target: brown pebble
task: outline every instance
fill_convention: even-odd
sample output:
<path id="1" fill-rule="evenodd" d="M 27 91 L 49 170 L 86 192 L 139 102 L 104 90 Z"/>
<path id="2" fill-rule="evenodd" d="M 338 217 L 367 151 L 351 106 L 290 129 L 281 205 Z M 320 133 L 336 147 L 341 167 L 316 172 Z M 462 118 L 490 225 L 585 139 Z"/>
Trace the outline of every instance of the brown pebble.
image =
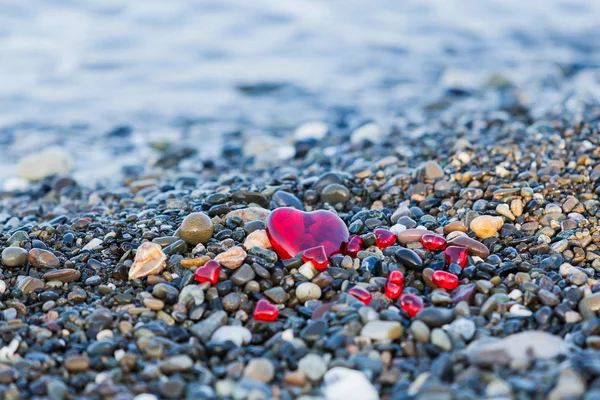
<path id="1" fill-rule="evenodd" d="M 162 300 L 154 298 L 147 298 L 143 300 L 143 302 L 144 306 L 150 309 L 155 311 L 162 310 L 164 307 L 164 303 Z"/>
<path id="2" fill-rule="evenodd" d="M 288 372 L 284 375 L 284 379 L 285 383 L 296 386 L 304 386 L 307 382 L 307 380 L 305 374 L 300 370 L 295 370 L 297 371 Z"/>
<path id="3" fill-rule="evenodd" d="M 253 247 L 258 247 L 266 249 L 270 249 L 272 246 L 270 241 L 267 235 L 265 230 L 255 230 L 249 234 L 246 238 L 244 242 L 244 246 L 246 249 L 250 249 Z"/>
<path id="4" fill-rule="evenodd" d="M 259 220 L 265 221 L 269 214 L 270 214 L 270 210 L 265 209 L 261 207 L 247 207 L 247 208 L 236 210 L 231 211 L 225 215 L 224 220 L 234 216 L 240 217 L 244 222 L 248 222 L 252 221 Z"/>
<path id="5" fill-rule="evenodd" d="M 33 266 L 37 268 L 60 268 L 60 262 L 56 256 L 50 251 L 36 248 L 30 250 L 28 256 L 28 260 L 31 264 Z"/>
<path id="6" fill-rule="evenodd" d="M 194 267 L 199 267 L 205 265 L 210 259 L 211 258 L 205 255 L 202 255 L 202 256 L 194 258 L 190 258 L 182 259 L 180 263 L 183 267 L 188 269 Z"/>
<path id="7" fill-rule="evenodd" d="M 81 277 L 81 272 L 77 270 L 69 268 L 65 268 L 67 269 L 55 270 L 48 272 L 43 275 L 43 279 L 47 281 L 59 281 L 64 283 L 76 281 Z"/>
<path id="8" fill-rule="evenodd" d="M 422 236 L 428 233 L 432 233 L 430 231 L 423 229 L 407 229 L 397 234 L 398 240 L 401 244 L 413 243 L 414 242 L 419 242 Z"/>
<path id="9" fill-rule="evenodd" d="M 454 246 L 465 247 L 468 249 L 470 256 L 477 256 L 485 260 L 490 254 L 489 249 L 482 243 L 466 235 L 460 235 L 447 242 L 449 246 Z"/>
<path id="10" fill-rule="evenodd" d="M 195 212 L 186 216 L 182 222 L 180 228 L 180 235 L 183 240 L 189 244 L 194 246 L 198 244 L 207 242 L 212 236 L 214 227 L 213 228 L 213 223 L 209 217 L 205 214 L 200 212 Z"/>
<path id="11" fill-rule="evenodd" d="M 87 371 L 89 368 L 89 359 L 85 356 L 70 356 L 65 360 L 64 365 L 67 370 L 72 373 L 83 372 Z"/>
<path id="12" fill-rule="evenodd" d="M 465 224 L 461 221 L 454 221 L 444 226 L 444 230 L 443 231 L 445 235 L 455 231 L 465 232 L 466 234 L 467 230 Z"/>

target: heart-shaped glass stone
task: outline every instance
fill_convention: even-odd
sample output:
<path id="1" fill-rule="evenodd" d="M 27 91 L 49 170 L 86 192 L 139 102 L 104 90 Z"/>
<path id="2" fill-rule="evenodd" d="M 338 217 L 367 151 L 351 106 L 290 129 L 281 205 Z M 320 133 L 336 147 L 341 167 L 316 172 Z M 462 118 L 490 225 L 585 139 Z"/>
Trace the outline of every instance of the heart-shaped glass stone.
<path id="1" fill-rule="evenodd" d="M 311 212 L 304 212 L 286 206 L 272 211 L 266 221 L 266 231 L 273 247 L 281 259 L 289 259 L 306 250 L 323 245 L 327 257 L 340 252 L 344 249 L 348 241 L 349 233 L 345 223 L 335 214 L 323 210 Z"/>

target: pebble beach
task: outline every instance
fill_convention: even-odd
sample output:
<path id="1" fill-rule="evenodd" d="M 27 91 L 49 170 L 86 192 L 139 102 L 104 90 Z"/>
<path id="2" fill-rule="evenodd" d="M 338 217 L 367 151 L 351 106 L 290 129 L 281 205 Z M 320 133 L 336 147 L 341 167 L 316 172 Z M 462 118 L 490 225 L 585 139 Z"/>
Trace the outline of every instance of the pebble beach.
<path id="1" fill-rule="evenodd" d="M 185 399 L 280 400 L 600 399 L 600 103 L 599 46 L 592 22 L 600 8 L 584 2 L 544 2 L 542 28 L 528 25 L 539 16 L 531 7 L 511 23 L 494 22 L 495 35 L 476 36 L 482 25 L 434 18 L 449 10 L 435 3 L 394 6 L 384 0 L 374 2 L 425 27 L 443 21 L 423 41 L 440 40 L 445 50 L 434 55 L 405 46 L 386 48 L 398 32 L 384 25 L 368 39 L 340 45 L 339 55 L 364 47 L 383 57 L 339 69 L 338 91 L 323 82 L 331 77 L 322 63 L 322 79 L 309 80 L 280 71 L 283 83 L 247 75 L 241 83 L 215 82 L 209 92 L 217 95 L 207 116 L 191 112 L 196 95 L 207 103 L 205 83 L 178 97 L 177 85 L 167 87 L 165 98 L 177 97 L 180 115 L 169 115 L 163 102 L 148 103 L 152 112 L 123 108 L 120 113 L 99 101 L 110 94 L 99 89 L 98 98 L 77 104 L 68 113 L 33 90 L 25 109 L 7 87 L 0 89 L 0 133 L 0 276 L 0 395 L 5 399 Z M 301 55 L 324 61 L 302 29 L 307 13 L 263 4 L 267 23 L 290 27 Z M 142 5 L 123 11 L 116 3 L 92 3 L 72 13 L 98 13 L 119 20 L 141 15 Z M 238 16 L 246 9 L 232 4 L 222 8 L 214 4 L 206 9 L 208 15 Z M 466 0 L 466 14 L 493 19 L 493 12 Z M 240 48 L 231 48 L 222 65 L 240 65 L 246 60 Z M 86 76 L 76 67 L 74 79 L 65 83 L 70 89 L 67 104 L 80 96 L 72 87 Z M 13 36 L 0 34 L 0 43 L 15 53 L 19 27 Z M 204 10 L 192 7 L 178 29 L 194 23 Z M 41 114 L 55 110 L 50 124 L 26 116 L 33 108 Z M 5 10 L 26 21 L 29 17 L 24 7 L 16 5 Z M 518 4 L 509 1 L 501 8 L 509 15 L 519 12 Z M 310 2 L 314 16 L 334 10 Z M 125 89 L 128 107 L 143 102 Z M 362 7 L 351 5 L 347 14 L 359 19 Z M 559 22 L 563 6 L 566 20 L 581 20 L 577 26 Z M 277 56 L 280 46 L 263 50 L 278 60 Z M 41 93 L 49 81 L 42 79 L 36 87 Z M 146 95 L 161 86 L 151 83 Z M 226 97 L 221 85 L 236 94 Z M 185 12 L 173 5 L 173 16 Z M 386 21 L 380 11 L 371 18 Z"/>

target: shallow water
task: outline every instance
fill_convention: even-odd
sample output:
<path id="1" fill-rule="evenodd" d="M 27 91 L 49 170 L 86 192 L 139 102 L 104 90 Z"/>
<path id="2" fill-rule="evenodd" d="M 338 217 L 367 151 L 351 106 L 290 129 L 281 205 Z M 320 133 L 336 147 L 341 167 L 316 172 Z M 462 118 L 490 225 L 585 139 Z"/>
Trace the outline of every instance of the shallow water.
<path id="1" fill-rule="evenodd" d="M 356 124 L 371 118 L 389 125 L 399 116 L 418 121 L 426 116 L 423 110 L 451 89 L 472 93 L 480 91 L 491 76 L 498 73 L 520 89 L 519 95 L 535 118 L 562 104 L 575 110 L 599 101 L 600 31 L 600 2 L 547 0 L 521 1 L 395 1 L 391 0 L 278 2 L 263 0 L 249 2 L 136 0 L 127 2 L 108 0 L 5 0 L 0 3 L 0 180 L 15 175 L 17 158 L 52 143 L 66 147 L 76 160 L 75 177 L 91 182 L 117 176 L 122 166 L 152 159 L 148 141 L 186 142 L 197 148 L 204 158 L 216 157 L 223 133 L 238 130 L 249 136 L 261 131 L 284 136 L 300 123 L 309 120 L 337 121 L 341 114 L 352 115 Z M 495 110 L 503 99 L 480 93 L 452 106 L 455 112 Z M 130 137 L 107 139 L 106 133 L 117 125 L 128 125 L 135 129 Z"/>

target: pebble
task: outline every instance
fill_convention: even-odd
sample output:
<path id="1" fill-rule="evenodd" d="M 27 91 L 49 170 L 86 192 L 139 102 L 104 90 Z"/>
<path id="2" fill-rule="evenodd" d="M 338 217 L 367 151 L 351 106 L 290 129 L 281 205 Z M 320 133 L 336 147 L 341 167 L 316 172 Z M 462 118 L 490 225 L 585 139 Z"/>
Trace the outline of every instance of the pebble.
<path id="1" fill-rule="evenodd" d="M 400 338 L 402 335 L 402 326 L 399 322 L 393 321 L 383 321 L 377 320 L 369 322 L 363 327 L 361 331 L 361 335 L 368 338 L 372 340 L 394 340 Z"/>
<path id="2" fill-rule="evenodd" d="M 247 254 L 242 247 L 238 246 L 234 246 L 224 252 L 217 255 L 214 260 L 218 262 L 223 266 L 230 269 L 236 269 L 240 267 L 246 258 Z"/>
<path id="3" fill-rule="evenodd" d="M 451 322 L 454 318 L 453 310 L 444 308 L 434 307 L 425 307 L 417 314 L 416 318 L 424 323 L 431 328 L 440 327 Z"/>
<path id="4" fill-rule="evenodd" d="M 304 376 L 313 382 L 319 382 L 327 370 L 327 366 L 325 362 L 321 356 L 311 353 L 310 353 L 299 360 L 298 365 L 298 369 L 303 372 Z"/>
<path id="5" fill-rule="evenodd" d="M 161 371 L 166 374 L 170 374 L 178 372 L 183 372 L 191 369 L 194 364 L 193 360 L 187 355 L 176 355 L 159 362 L 158 367 Z"/>
<path id="6" fill-rule="evenodd" d="M 428 343 L 430 339 L 430 330 L 428 326 L 423 322 L 419 320 L 413 320 L 410 326 L 410 331 L 415 339 L 419 341 L 424 343 Z"/>
<path id="7" fill-rule="evenodd" d="M 490 250 L 482 243 L 465 235 L 460 235 L 448 241 L 448 245 L 451 246 L 466 247 L 469 251 L 469 255 L 479 257 L 486 261 L 490 254 Z"/>
<path id="8" fill-rule="evenodd" d="M 326 372 L 323 379 L 324 383 L 323 391 L 326 400 L 343 400 L 350 399 L 373 400 L 379 400 L 379 395 L 377 390 L 362 372 L 343 367 L 334 367 Z"/>
<path id="9" fill-rule="evenodd" d="M 301 303 L 311 300 L 316 300 L 320 298 L 322 293 L 321 288 L 317 285 L 311 282 L 304 282 L 296 287 L 296 296 Z"/>
<path id="10" fill-rule="evenodd" d="M 208 341 L 216 330 L 227 322 L 227 313 L 224 311 L 216 311 L 208 317 L 202 321 L 191 326 L 189 329 L 200 341 L 204 343 Z"/>
<path id="11" fill-rule="evenodd" d="M 28 256 L 28 260 L 31 265 L 36 268 L 60 268 L 60 262 L 58 258 L 51 252 L 47 250 L 39 249 L 35 248 L 30 250 Z"/>
<path id="12" fill-rule="evenodd" d="M 82 249 L 82 250 L 86 250 L 90 251 L 95 250 L 100 248 L 103 242 L 103 240 L 98 238 L 93 238 L 92 240 L 85 245 Z"/>
<path id="13" fill-rule="evenodd" d="M 259 229 L 248 234 L 243 244 L 245 248 L 249 250 L 253 247 L 259 247 L 265 249 L 271 249 L 272 245 L 267 235 L 265 230 Z"/>
<path id="14" fill-rule="evenodd" d="M 260 221 L 264 222 L 270 213 L 270 210 L 260 207 L 249 207 L 241 209 L 235 210 L 229 212 L 225 215 L 225 219 L 233 217 L 237 217 L 241 218 L 243 222 Z"/>
<path id="15" fill-rule="evenodd" d="M 348 201 L 350 197 L 350 193 L 348 189 L 344 186 L 336 183 L 332 183 L 324 187 L 321 193 L 321 201 L 332 204 L 341 203 Z"/>
<path id="16" fill-rule="evenodd" d="M 439 348 L 444 351 L 452 351 L 452 343 L 445 331 L 439 328 L 436 328 L 431 331 L 431 343 Z"/>
<path id="17" fill-rule="evenodd" d="M 78 373 L 87 371 L 89 368 L 89 361 L 87 357 L 83 356 L 72 356 L 65 359 L 64 365 L 67 370 L 72 373 Z"/>
<path id="18" fill-rule="evenodd" d="M 294 132 L 294 139 L 296 140 L 313 139 L 320 140 L 324 138 L 328 134 L 329 129 L 326 123 L 319 121 L 313 121 L 304 123 L 296 128 Z"/>
<path id="19" fill-rule="evenodd" d="M 205 243 L 212 237 L 214 228 L 211 219 L 206 214 L 198 212 L 194 212 L 185 217 L 180 226 L 180 237 L 187 243 L 193 246 L 195 246 L 200 243 Z"/>
<path id="20" fill-rule="evenodd" d="M 166 256 L 163 252 L 160 245 L 150 242 L 144 242 L 138 247 L 134 261 L 129 271 L 129 280 L 137 279 L 146 277 L 150 275 L 156 275 L 162 272 L 166 265 Z"/>
<path id="21" fill-rule="evenodd" d="M 577 399 L 584 395 L 586 391 L 586 380 L 574 368 L 566 367 L 561 369 L 556 386 L 552 389 L 548 395 L 548 400 Z"/>
<path id="22" fill-rule="evenodd" d="M 489 238 L 494 236 L 502 226 L 504 222 L 501 217 L 496 217 L 485 215 L 479 216 L 473 219 L 470 224 L 470 228 L 479 238 L 484 239 Z"/>
<path id="23" fill-rule="evenodd" d="M 522 365 L 527 362 L 529 356 L 539 360 L 544 360 L 553 358 L 563 354 L 567 354 L 569 348 L 562 338 L 546 332 L 538 331 L 527 331 L 510 335 L 502 339 L 490 338 L 482 338 L 474 341 L 467 348 L 467 355 L 472 363 L 484 366 L 490 366 L 498 364 L 517 364 Z"/>
<path id="24" fill-rule="evenodd" d="M 258 381 L 264 383 L 268 383 L 272 381 L 275 375 L 275 368 L 272 362 L 267 358 L 252 358 L 248 363 L 244 370 L 243 377 L 247 379 Z"/>
<path id="25" fill-rule="evenodd" d="M 20 177 L 32 181 L 38 181 L 50 176 L 55 175 L 68 174 L 75 165 L 69 153 L 61 147 L 56 146 L 52 146 L 35 153 L 30 154 L 21 158 L 18 164 L 18 173 Z"/>
<path id="26" fill-rule="evenodd" d="M 201 286 L 199 285 L 188 285 L 183 288 L 179 294 L 178 298 L 178 302 L 182 304 L 187 304 L 191 301 L 193 301 L 193 304 L 197 306 L 202 304 L 204 302 L 205 296 Z"/>
<path id="27" fill-rule="evenodd" d="M 28 259 L 28 254 L 29 254 L 27 250 L 19 247 L 15 247 L 11 246 L 12 247 L 6 247 L 2 252 L 2 265 L 9 267 L 19 267 L 23 266 L 27 263 Z"/>
<path id="28" fill-rule="evenodd" d="M 222 343 L 228 341 L 233 342 L 236 346 L 240 347 L 244 344 L 249 344 L 252 338 L 252 333 L 247 328 L 240 326 L 222 326 L 215 330 L 211 337 L 212 342 Z"/>
<path id="29" fill-rule="evenodd" d="M 433 181 L 441 179 L 445 176 L 444 171 L 438 163 L 434 161 L 429 161 L 422 164 L 419 168 L 419 170 L 423 171 L 426 180 L 433 180 Z"/>

